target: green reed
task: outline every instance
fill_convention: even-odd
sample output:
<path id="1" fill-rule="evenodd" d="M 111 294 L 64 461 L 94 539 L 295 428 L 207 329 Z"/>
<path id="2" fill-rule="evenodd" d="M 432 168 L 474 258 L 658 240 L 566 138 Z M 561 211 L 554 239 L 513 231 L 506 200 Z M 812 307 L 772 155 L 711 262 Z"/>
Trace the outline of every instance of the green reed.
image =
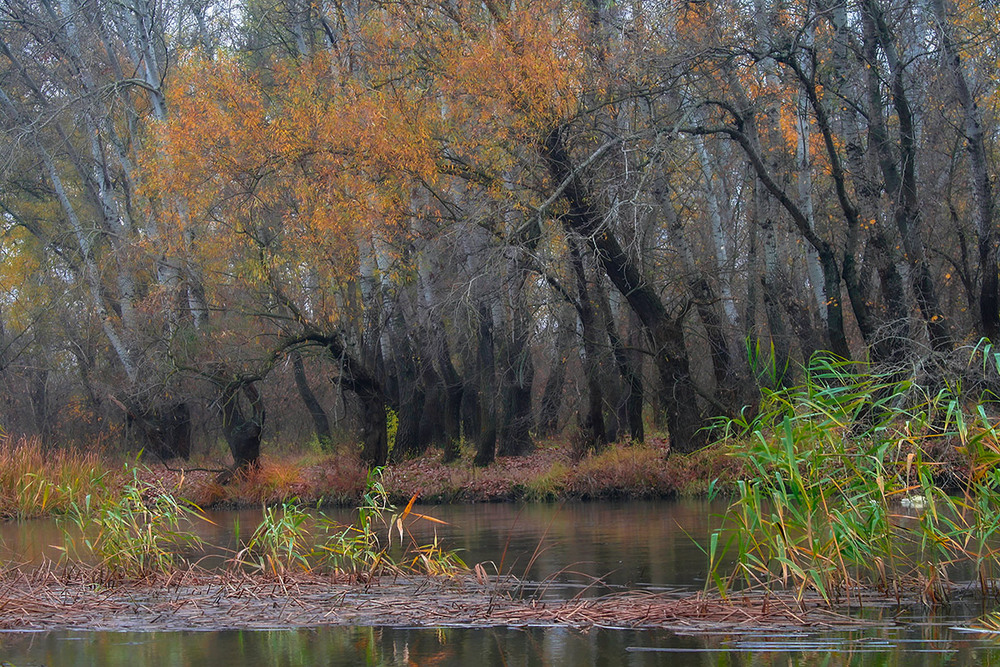
<path id="1" fill-rule="evenodd" d="M 187 564 L 182 552 L 202 547 L 202 539 L 189 529 L 195 520 L 205 520 L 199 507 L 181 500 L 149 483 L 140 480 L 134 469 L 132 478 L 115 498 L 107 498 L 92 505 L 93 496 L 87 495 L 78 503 L 73 501 L 63 521 L 64 544 L 60 547 L 67 559 L 90 563 L 107 570 L 110 575 L 123 578 L 138 578 L 155 574 L 168 574 Z"/>
<path id="2" fill-rule="evenodd" d="M 388 572 L 418 572 L 435 575 L 453 575 L 467 568 L 454 552 L 440 548 L 436 539 L 427 545 L 420 545 L 410 537 L 406 522 L 414 519 L 435 522 L 439 520 L 413 512 L 413 498 L 402 512 L 389 502 L 388 495 L 381 481 L 381 469 L 376 468 L 369 473 L 365 491 L 358 509 L 357 521 L 347 526 L 329 518 L 321 512 L 311 512 L 294 502 L 264 509 L 262 520 L 248 541 L 243 545 L 233 561 L 235 565 L 278 576 L 294 571 L 315 572 L 335 572 L 369 577 Z M 398 543 L 393 550 L 394 534 Z"/>
<path id="3" fill-rule="evenodd" d="M 765 391 L 759 412 L 752 417 L 744 415 L 718 423 L 726 440 L 738 443 L 747 467 L 721 529 L 711 536 L 708 551 L 712 581 L 723 594 L 735 586 L 790 587 L 800 599 L 812 590 L 829 602 L 851 597 L 853 592 L 875 589 L 891 596 L 916 592 L 930 604 L 947 597 L 949 568 L 961 563 L 972 565 L 984 591 L 991 589 L 998 555 L 1000 459 L 995 418 L 991 418 L 985 405 L 965 399 L 959 387 L 949 385 L 931 393 L 900 373 L 878 373 L 820 354 L 811 360 L 803 383 L 795 387 Z M 961 491 L 947 493 L 939 486 L 945 469 L 962 471 Z"/>

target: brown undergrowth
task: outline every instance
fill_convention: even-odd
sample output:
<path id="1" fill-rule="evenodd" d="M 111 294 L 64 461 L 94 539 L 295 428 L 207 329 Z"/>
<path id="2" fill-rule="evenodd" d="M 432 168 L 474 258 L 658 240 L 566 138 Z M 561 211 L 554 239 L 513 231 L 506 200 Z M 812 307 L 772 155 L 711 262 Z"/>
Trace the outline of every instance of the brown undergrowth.
<path id="1" fill-rule="evenodd" d="M 540 444 L 533 453 L 518 457 L 500 457 L 487 467 L 474 467 L 471 453 L 455 462 L 444 464 L 441 449 L 431 448 L 425 455 L 384 467 L 384 486 L 390 498 L 397 503 L 405 503 L 416 494 L 422 503 L 439 503 L 629 499 L 651 499 L 704 495 L 713 479 L 724 489 L 738 478 L 740 462 L 723 447 L 713 447 L 688 455 L 671 455 L 666 439 L 652 438 L 645 444 L 611 444 L 601 452 L 574 462 L 569 444 L 554 440 Z M 183 464 L 149 464 L 147 474 L 203 508 L 254 507 L 296 499 L 299 503 L 354 506 L 364 490 L 366 471 L 356 458 L 346 455 L 317 457 L 313 455 L 274 457 L 264 455 L 259 468 L 224 485 L 217 482 L 215 472 L 185 469 Z"/>
<path id="2" fill-rule="evenodd" d="M 337 456 L 289 455 L 279 458 L 264 455 L 259 466 L 222 484 L 218 480 L 218 473 L 210 470 L 188 470 L 183 463 L 148 465 L 150 473 L 176 488 L 179 494 L 204 508 L 241 507 L 257 507 L 295 500 L 309 504 L 353 506 L 357 504 L 365 488 L 367 472 L 356 457 L 345 455 Z"/>
<path id="3" fill-rule="evenodd" d="M 294 500 L 302 504 L 356 506 L 365 489 L 367 471 L 356 456 L 303 454 L 263 455 L 259 467 L 224 484 L 217 481 L 224 464 L 205 460 L 168 463 L 104 456 L 91 452 L 42 446 L 37 440 L 5 438 L 0 439 L 0 517 L 17 518 L 67 514 L 74 503 L 97 503 L 120 494 L 126 481 L 135 477 L 148 485 L 191 502 L 202 508 L 260 507 Z M 525 457 L 501 457 L 488 467 L 474 467 L 471 451 L 454 463 L 443 463 L 441 449 L 432 448 L 423 456 L 385 467 L 383 480 L 387 494 L 395 503 L 406 503 L 415 494 L 425 503 L 586 500 L 601 499 L 651 499 L 704 494 L 713 479 L 724 487 L 738 477 L 739 460 L 717 446 L 686 456 L 671 455 L 666 439 L 650 438 L 646 444 L 615 444 L 577 461 L 572 458 L 570 443 L 558 440 L 544 442 Z"/>
<path id="4" fill-rule="evenodd" d="M 392 497 L 403 498 L 417 493 L 423 502 L 492 502 L 522 500 L 533 502 L 568 500 L 629 499 L 650 499 L 704 495 L 713 479 L 723 486 L 731 486 L 738 477 L 740 465 L 738 459 L 728 455 L 728 448 L 712 447 L 690 455 L 671 455 L 665 439 L 651 438 L 646 444 L 615 444 L 577 461 L 572 460 L 570 446 L 557 443 L 544 443 L 533 453 L 523 457 L 502 457 L 486 468 L 475 468 L 467 461 L 444 465 L 438 452 L 389 467 L 386 473 L 386 486 Z"/>

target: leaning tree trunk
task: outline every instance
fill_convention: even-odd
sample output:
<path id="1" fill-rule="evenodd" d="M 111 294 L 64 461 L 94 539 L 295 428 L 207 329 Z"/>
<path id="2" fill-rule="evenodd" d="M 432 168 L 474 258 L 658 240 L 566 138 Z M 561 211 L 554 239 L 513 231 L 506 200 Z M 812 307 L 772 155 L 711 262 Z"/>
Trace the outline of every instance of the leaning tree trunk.
<path id="1" fill-rule="evenodd" d="M 385 464 L 388 457 L 388 445 L 386 423 L 386 393 L 381 382 L 373 369 L 377 364 L 364 364 L 350 353 L 342 335 L 338 333 L 329 335 L 311 331 L 300 338 L 297 342 L 318 344 L 325 348 L 332 358 L 338 361 L 340 372 L 339 380 L 342 388 L 356 395 L 361 405 L 360 426 L 361 451 L 360 458 L 366 464 L 372 466 L 380 466 Z M 376 347 L 376 352 L 368 355 L 372 358 L 378 352 Z"/>
<path id="2" fill-rule="evenodd" d="M 670 316 L 654 288 L 641 274 L 639 268 L 621 245 L 612 230 L 606 227 L 581 178 L 574 170 L 562 136 L 562 128 L 552 128 L 543 139 L 541 150 L 553 182 L 560 188 L 569 208 L 563 217 L 564 224 L 588 240 L 604 271 L 641 320 L 653 347 L 653 353 L 661 383 L 662 398 L 673 449 L 680 452 L 691 452 L 705 445 L 708 439 L 703 428 L 706 424 L 698 404 L 697 393 L 690 371 L 681 321 Z"/>
<path id="3" fill-rule="evenodd" d="M 301 398 L 309 413 L 313 423 L 317 440 L 322 450 L 330 450 L 332 443 L 331 431 L 328 418 L 325 411 L 309 385 L 305 370 L 303 360 L 300 351 L 296 350 L 290 353 L 293 369 L 294 380 Z"/>

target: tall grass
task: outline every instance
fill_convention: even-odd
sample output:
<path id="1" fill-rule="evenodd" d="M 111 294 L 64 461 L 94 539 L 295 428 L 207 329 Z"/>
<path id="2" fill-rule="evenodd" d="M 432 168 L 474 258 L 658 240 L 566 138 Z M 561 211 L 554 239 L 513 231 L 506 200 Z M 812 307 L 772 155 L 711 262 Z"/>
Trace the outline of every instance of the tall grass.
<path id="1" fill-rule="evenodd" d="M 203 542 L 191 528 L 194 521 L 206 520 L 198 507 L 180 500 L 149 483 L 141 481 L 133 469 L 133 476 L 118 496 L 93 504 L 91 495 L 85 496 L 79 503 L 73 502 L 64 520 L 64 543 L 61 548 L 68 559 L 94 564 L 116 578 L 139 578 L 154 574 L 169 574 L 188 563 L 183 554 L 184 549 L 199 549 Z"/>
<path id="2" fill-rule="evenodd" d="M 851 597 L 853 591 L 877 589 L 891 596 L 915 590 L 930 604 L 946 597 L 948 575 L 960 564 L 971 569 L 985 592 L 992 587 L 997 564 L 1000 526 L 1000 450 L 996 421 L 981 403 L 964 400 L 958 387 L 948 385 L 931 392 L 899 374 L 879 374 L 827 356 L 816 356 L 810 363 L 802 385 L 765 392 L 758 415 L 721 421 L 724 439 L 736 444 L 747 465 L 745 478 L 737 484 L 738 495 L 727 512 L 723 528 L 712 534 L 708 548 L 712 581 L 724 593 L 734 586 L 783 586 L 793 589 L 800 598 L 812 590 L 829 602 Z M 962 485 L 948 494 L 941 486 L 945 468 L 961 468 Z"/>
<path id="3" fill-rule="evenodd" d="M 103 465 L 97 454 L 68 449 L 45 447 L 35 438 L 14 439 L 4 435 L 0 440 L 0 517 L 21 519 L 50 514 L 63 514 L 69 511 L 75 501 L 88 496 L 94 498 L 103 497 L 121 483 L 118 476 Z"/>
<path id="4" fill-rule="evenodd" d="M 415 496 L 401 512 L 392 504 L 382 483 L 382 470 L 378 468 L 369 471 L 365 491 L 358 509 L 357 521 L 346 526 L 319 512 L 309 512 L 298 503 L 288 502 L 272 508 L 265 508 L 261 522 L 237 554 L 233 564 L 278 577 L 295 571 L 316 572 L 333 572 L 368 578 L 384 573 L 405 571 L 451 576 L 467 569 L 455 552 L 442 549 L 435 538 L 430 544 L 419 544 L 408 530 L 408 521 L 421 520 L 442 523 L 437 519 L 416 513 L 413 509 Z"/>

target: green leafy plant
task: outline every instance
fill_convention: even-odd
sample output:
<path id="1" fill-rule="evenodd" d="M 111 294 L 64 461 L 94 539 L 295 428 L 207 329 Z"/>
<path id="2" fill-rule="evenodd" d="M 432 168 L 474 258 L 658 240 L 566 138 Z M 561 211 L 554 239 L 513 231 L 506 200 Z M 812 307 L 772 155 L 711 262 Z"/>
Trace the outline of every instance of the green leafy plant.
<path id="1" fill-rule="evenodd" d="M 236 561 L 245 565 L 251 565 L 259 571 L 277 575 L 282 575 L 294 569 L 308 571 L 312 569 L 310 558 L 313 552 L 309 524 L 310 516 L 294 502 L 285 502 L 276 507 L 264 507 L 262 519 L 248 541 L 237 554 Z"/>
<path id="2" fill-rule="evenodd" d="M 454 552 L 442 549 L 435 539 L 431 544 L 419 545 L 409 535 L 406 522 L 412 519 L 436 522 L 440 520 L 413 512 L 415 496 L 401 512 L 390 502 L 382 481 L 382 468 L 375 468 L 369 472 L 356 523 L 346 526 L 318 512 L 310 513 L 294 502 L 264 509 L 262 520 L 248 541 L 241 548 L 233 562 L 238 565 L 281 577 L 293 570 L 308 571 L 330 571 L 370 577 L 387 572 L 411 571 L 437 575 L 449 575 L 465 569 L 465 565 Z"/>
<path id="3" fill-rule="evenodd" d="M 946 598 L 948 569 L 960 563 L 974 566 L 984 589 L 989 587 L 998 554 L 995 538 L 999 530 L 1000 451 L 995 425 L 981 404 L 966 412 L 958 387 L 945 387 L 932 395 L 897 373 L 878 374 L 827 355 L 812 358 L 801 386 L 764 392 L 760 411 L 752 419 L 742 415 L 719 424 L 727 439 L 738 442 L 750 473 L 737 484 L 738 496 L 728 510 L 723 528 L 712 535 L 707 549 L 714 585 L 724 593 L 734 586 L 792 587 L 801 599 L 810 589 L 831 603 L 863 587 L 892 593 L 916 585 L 925 601 L 933 604 Z M 947 494 L 935 480 L 944 463 L 928 453 L 943 443 L 969 467 L 965 487 L 960 494 Z M 729 553 L 737 563 L 728 576 L 723 569 Z"/>
<path id="4" fill-rule="evenodd" d="M 132 480 L 125 485 L 119 497 L 105 500 L 95 507 L 89 494 L 79 503 L 73 502 L 64 521 L 62 550 L 65 557 L 94 563 L 116 577 L 133 578 L 160 573 L 169 573 L 186 563 L 182 550 L 200 548 L 203 540 L 187 528 L 196 520 L 207 520 L 197 506 L 180 500 L 148 483 L 141 481 L 133 468 Z"/>

